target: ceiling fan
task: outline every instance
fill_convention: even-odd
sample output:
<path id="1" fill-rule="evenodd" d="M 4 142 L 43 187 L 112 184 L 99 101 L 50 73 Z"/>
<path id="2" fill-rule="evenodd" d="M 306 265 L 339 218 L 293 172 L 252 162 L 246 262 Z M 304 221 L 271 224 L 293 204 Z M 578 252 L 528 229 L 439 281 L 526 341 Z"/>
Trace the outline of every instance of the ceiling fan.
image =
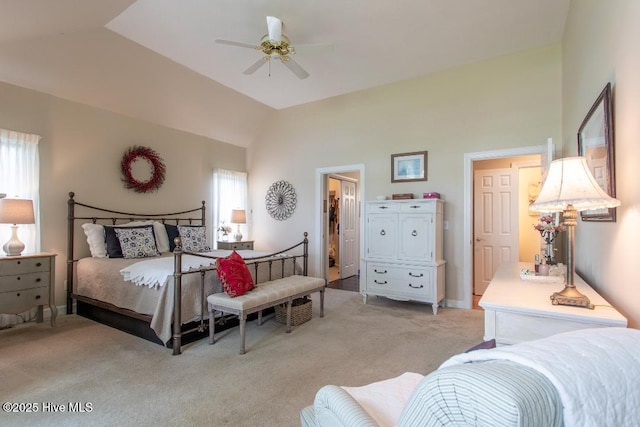
<path id="1" fill-rule="evenodd" d="M 321 44 L 292 46 L 288 37 L 282 33 L 282 29 L 283 25 L 281 20 L 272 16 L 266 16 L 268 33 L 262 37 L 259 45 L 220 39 L 215 40 L 216 43 L 248 48 L 262 51 L 265 55 L 244 71 L 243 74 L 250 75 L 272 59 L 278 59 L 291 71 L 299 78 L 302 79 L 309 77 L 309 73 L 294 60 L 289 56 L 297 53 L 298 50 L 307 52 L 314 51 L 326 51 L 332 49 L 332 45 Z"/>

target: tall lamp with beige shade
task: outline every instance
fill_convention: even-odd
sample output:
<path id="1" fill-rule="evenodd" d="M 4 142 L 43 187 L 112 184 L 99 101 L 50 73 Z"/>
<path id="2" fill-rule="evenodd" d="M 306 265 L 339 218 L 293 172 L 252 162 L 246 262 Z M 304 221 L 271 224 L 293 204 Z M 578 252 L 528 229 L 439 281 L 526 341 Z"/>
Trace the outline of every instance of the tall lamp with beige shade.
<path id="1" fill-rule="evenodd" d="M 241 241 L 243 237 L 240 230 L 240 224 L 246 224 L 246 211 L 239 209 L 233 209 L 231 216 L 231 223 L 237 224 L 237 229 L 236 233 L 234 237 L 236 241 Z"/>
<path id="2" fill-rule="evenodd" d="M 10 240 L 4 244 L 3 249 L 8 256 L 20 256 L 25 247 L 24 243 L 20 241 L 17 234 L 18 224 L 31 224 L 35 223 L 33 204 L 32 200 L 24 199 L 16 199 L 0 198 L 0 224 L 12 224 L 12 234 Z"/>
<path id="3" fill-rule="evenodd" d="M 574 246 L 575 228 L 578 211 L 613 208 L 621 205 L 620 201 L 609 196 L 597 183 L 590 171 L 584 157 L 570 157 L 556 160 L 551 163 L 546 180 L 535 202 L 529 207 L 529 211 L 540 212 L 563 212 L 563 223 L 566 227 L 568 240 L 567 251 L 567 261 L 566 284 L 562 291 L 553 293 L 550 297 L 554 305 L 566 305 L 583 307 L 593 309 L 594 307 L 586 296 L 582 295 L 576 288 L 574 281 L 575 270 L 574 259 Z"/>

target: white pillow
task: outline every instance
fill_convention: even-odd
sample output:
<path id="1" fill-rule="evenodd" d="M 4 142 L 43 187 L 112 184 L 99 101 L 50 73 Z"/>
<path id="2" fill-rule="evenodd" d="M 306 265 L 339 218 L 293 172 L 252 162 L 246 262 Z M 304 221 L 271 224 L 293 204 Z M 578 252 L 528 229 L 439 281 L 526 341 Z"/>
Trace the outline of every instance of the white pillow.
<path id="1" fill-rule="evenodd" d="M 90 251 L 92 257 L 101 258 L 107 258 L 107 252 L 106 248 L 104 226 L 99 224 L 85 223 L 82 227 L 86 236 Z"/>
<path id="2" fill-rule="evenodd" d="M 165 226 L 161 223 L 156 221 L 153 223 L 154 229 L 155 239 L 158 251 L 161 253 L 168 252 L 170 251 L 170 247 L 168 234 Z"/>

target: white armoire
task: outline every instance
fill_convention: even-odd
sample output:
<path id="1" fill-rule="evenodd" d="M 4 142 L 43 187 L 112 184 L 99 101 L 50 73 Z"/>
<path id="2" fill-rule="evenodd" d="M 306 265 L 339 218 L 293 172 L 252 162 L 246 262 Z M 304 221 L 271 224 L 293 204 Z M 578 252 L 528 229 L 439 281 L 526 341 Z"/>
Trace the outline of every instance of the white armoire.
<path id="1" fill-rule="evenodd" d="M 395 300 L 424 302 L 432 304 L 433 314 L 437 314 L 438 306 L 444 299 L 445 275 L 445 261 L 443 257 L 443 213 L 444 201 L 437 199 L 412 199 L 408 200 L 377 201 L 365 202 L 364 257 L 362 261 L 360 289 L 365 305 L 369 295 L 384 296 Z"/>

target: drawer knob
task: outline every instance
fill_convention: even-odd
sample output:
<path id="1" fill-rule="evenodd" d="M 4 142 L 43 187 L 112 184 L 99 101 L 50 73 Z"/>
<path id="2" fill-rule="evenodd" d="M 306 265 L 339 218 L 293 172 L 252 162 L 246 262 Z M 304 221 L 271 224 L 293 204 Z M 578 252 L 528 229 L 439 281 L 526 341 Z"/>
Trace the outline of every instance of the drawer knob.
<path id="1" fill-rule="evenodd" d="M 385 234 L 386 236 L 386 232 L 383 228 L 380 232 L 380 235 L 384 236 Z"/>
<path id="2" fill-rule="evenodd" d="M 417 231 L 416 230 L 412 230 L 414 231 L 410 234 L 414 237 L 418 236 L 417 235 Z"/>
<path id="3" fill-rule="evenodd" d="M 41 296 L 40 295 L 36 295 L 35 299 L 37 300 L 41 298 Z"/>
<path id="4" fill-rule="evenodd" d="M 22 296 L 21 295 L 18 291 L 17 296 L 18 297 Z"/>
<path id="5" fill-rule="evenodd" d="M 375 280 L 373 281 L 377 284 L 386 284 L 389 282 L 385 281 L 381 281 Z"/>
<path id="6" fill-rule="evenodd" d="M 424 287 L 423 285 L 417 286 L 415 286 L 411 284 L 409 284 L 409 287 L 416 289 L 419 289 Z"/>
<path id="7" fill-rule="evenodd" d="M 42 279 L 39 277 L 38 278 L 37 277 L 35 281 L 37 282 L 35 283 L 41 282 Z"/>
<path id="8" fill-rule="evenodd" d="M 18 276 L 17 275 L 16 280 L 21 280 L 21 278 L 22 277 Z"/>
<path id="9" fill-rule="evenodd" d="M 421 273 L 418 275 L 414 274 L 411 272 L 409 272 L 409 275 L 412 277 L 422 277 L 425 276 Z"/>
<path id="10" fill-rule="evenodd" d="M 36 264 L 37 268 L 38 267 L 42 266 L 42 264 L 43 263 L 39 262 L 37 263 Z"/>
<path id="11" fill-rule="evenodd" d="M 387 272 L 387 270 L 382 270 L 380 271 L 376 269 L 374 269 L 374 272 L 380 274 L 386 274 Z"/>

